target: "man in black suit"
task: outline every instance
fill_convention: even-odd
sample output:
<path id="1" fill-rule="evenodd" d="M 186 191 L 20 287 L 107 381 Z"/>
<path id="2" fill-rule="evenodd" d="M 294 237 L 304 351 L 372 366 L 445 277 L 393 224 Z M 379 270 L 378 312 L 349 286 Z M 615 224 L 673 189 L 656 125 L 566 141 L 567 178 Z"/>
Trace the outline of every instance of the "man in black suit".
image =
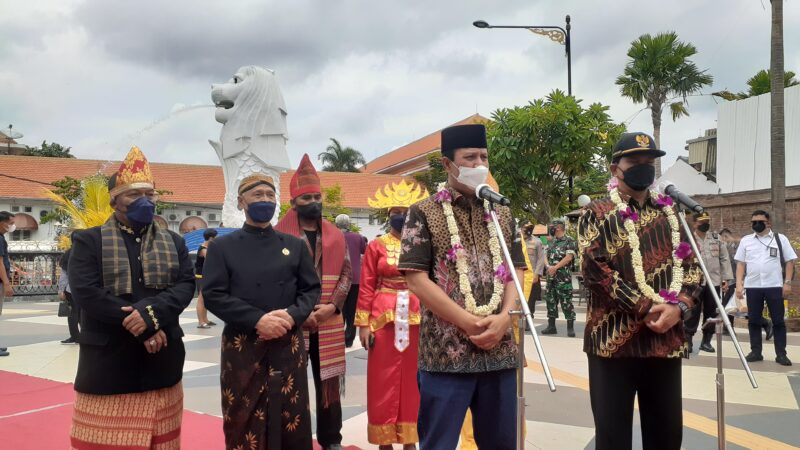
<path id="1" fill-rule="evenodd" d="M 185 353 L 178 318 L 194 295 L 194 272 L 185 243 L 179 235 L 161 228 L 153 221 L 157 196 L 149 165 L 141 151 L 135 146 L 109 182 L 110 203 L 115 211 L 104 225 L 74 233 L 68 273 L 74 300 L 82 309 L 79 362 L 75 383 L 76 396 L 71 434 L 71 446 L 75 449 L 92 449 L 119 445 L 164 449 L 180 449 L 180 429 L 183 406 L 182 376 Z"/>

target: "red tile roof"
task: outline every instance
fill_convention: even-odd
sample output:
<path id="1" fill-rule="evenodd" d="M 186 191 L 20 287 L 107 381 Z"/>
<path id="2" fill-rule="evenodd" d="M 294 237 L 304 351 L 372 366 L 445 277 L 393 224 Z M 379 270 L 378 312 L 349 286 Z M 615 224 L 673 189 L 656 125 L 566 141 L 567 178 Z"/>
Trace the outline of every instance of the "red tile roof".
<path id="1" fill-rule="evenodd" d="M 393 166 L 428 153 L 441 148 L 441 130 L 437 130 L 429 135 L 391 151 L 367 163 L 363 171 L 367 173 L 378 173 Z M 477 113 L 449 126 L 477 123 L 483 123 L 489 120 Z"/>
<path id="2" fill-rule="evenodd" d="M 109 175 L 115 172 L 121 163 L 95 160 L 0 155 L 0 198 L 46 199 L 41 189 L 53 187 L 49 184 L 68 176 L 79 178 L 90 176 L 102 170 L 104 174 Z M 225 191 L 223 174 L 220 166 L 161 163 L 151 163 L 151 168 L 158 188 L 173 192 L 163 197 L 165 201 L 174 203 L 218 205 L 222 203 Z M 402 176 L 359 173 L 320 172 L 321 185 L 327 187 L 339 184 L 342 188 L 344 206 L 352 208 L 369 208 L 366 200 L 379 188 L 389 182 L 398 182 Z M 285 202 L 288 198 L 289 182 L 294 171 L 289 171 L 281 174 L 280 187 Z"/>

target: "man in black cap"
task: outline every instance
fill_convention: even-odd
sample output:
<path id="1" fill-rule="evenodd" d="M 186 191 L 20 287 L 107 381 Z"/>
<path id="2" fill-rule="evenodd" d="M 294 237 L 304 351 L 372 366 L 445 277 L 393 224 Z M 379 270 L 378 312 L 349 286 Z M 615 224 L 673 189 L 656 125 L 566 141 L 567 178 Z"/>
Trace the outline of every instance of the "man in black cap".
<path id="1" fill-rule="evenodd" d="M 509 209 L 505 207 L 496 208 L 513 261 L 514 269 L 505 265 L 492 223 L 487 221 L 484 202 L 475 196 L 475 188 L 486 181 L 489 174 L 485 127 L 477 124 L 450 127 L 442 131 L 442 162 L 448 177 L 435 194 L 411 207 L 403 229 L 399 270 L 405 274 L 409 287 L 422 301 L 418 376 L 421 400 L 418 418 L 418 429 L 421 448 L 456 448 L 464 416 L 468 408 L 472 411 L 475 440 L 479 448 L 511 449 L 515 447 L 516 420 L 515 415 L 517 348 L 512 336 L 509 312 L 518 298 L 509 271 L 517 269 L 521 280 L 525 265 L 520 238 Z"/>
<path id="2" fill-rule="evenodd" d="M 596 428 L 595 444 L 597 449 L 631 449 L 634 399 L 638 398 L 644 448 L 680 449 L 682 437 L 681 357 L 687 355 L 682 319 L 687 318 L 699 295 L 701 274 L 678 223 L 671 200 L 649 190 L 655 178 L 655 159 L 666 154 L 655 146 L 653 139 L 644 133 L 625 133 L 614 147 L 610 170 L 617 185 L 610 190 L 609 197 L 588 204 L 579 222 L 578 239 L 583 256 L 582 270 L 585 284 L 590 293 L 584 339 L 584 350 L 588 356 L 591 404 Z"/>

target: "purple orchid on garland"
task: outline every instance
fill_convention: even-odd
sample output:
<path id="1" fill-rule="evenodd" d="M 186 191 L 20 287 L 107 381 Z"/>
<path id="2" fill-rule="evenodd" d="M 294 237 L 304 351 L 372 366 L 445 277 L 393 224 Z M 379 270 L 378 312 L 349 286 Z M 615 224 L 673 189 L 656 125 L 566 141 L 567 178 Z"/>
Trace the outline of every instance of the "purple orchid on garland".
<path id="1" fill-rule="evenodd" d="M 633 221 L 636 222 L 639 220 L 639 216 L 637 212 L 632 209 L 631 207 L 628 207 L 624 210 L 619 210 L 618 213 L 620 217 L 624 220 L 629 218 Z"/>
<path id="2" fill-rule="evenodd" d="M 607 184 L 607 190 L 610 191 L 618 187 L 619 185 L 619 181 L 616 177 L 612 176 L 609 180 Z"/>
<path id="3" fill-rule="evenodd" d="M 674 291 L 670 291 L 663 289 L 662 288 L 659 292 L 659 296 L 664 299 L 665 302 L 671 304 L 675 304 L 679 303 L 678 294 L 678 293 Z"/>
<path id="4" fill-rule="evenodd" d="M 669 196 L 664 195 L 660 194 L 657 199 L 656 201 L 656 205 L 662 208 L 666 207 L 673 206 L 674 203 L 672 198 Z"/>
<path id="5" fill-rule="evenodd" d="M 675 256 L 679 259 L 684 260 L 690 257 L 693 253 L 691 245 L 685 242 L 681 242 L 678 246 L 675 251 Z"/>
<path id="6" fill-rule="evenodd" d="M 463 249 L 463 246 L 460 244 L 456 244 L 450 248 L 447 252 L 446 256 L 448 261 L 453 262 L 455 262 Z"/>
<path id="7" fill-rule="evenodd" d="M 486 212 L 484 212 L 483 217 L 483 221 L 486 223 L 488 223 L 492 221 L 492 219 L 490 213 Z"/>
<path id="8" fill-rule="evenodd" d="M 452 200 L 452 196 L 448 190 L 444 189 L 436 193 L 434 197 L 435 201 L 439 203 L 447 202 L 451 202 Z"/>
<path id="9" fill-rule="evenodd" d="M 507 268 L 505 263 L 501 263 L 497 268 L 495 273 L 495 277 L 503 283 L 507 283 L 513 280 L 512 274 Z"/>

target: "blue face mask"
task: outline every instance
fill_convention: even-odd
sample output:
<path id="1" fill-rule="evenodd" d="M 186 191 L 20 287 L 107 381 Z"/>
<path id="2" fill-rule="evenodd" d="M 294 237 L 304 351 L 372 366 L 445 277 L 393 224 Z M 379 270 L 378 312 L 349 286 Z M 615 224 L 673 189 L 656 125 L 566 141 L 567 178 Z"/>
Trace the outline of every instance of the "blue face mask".
<path id="1" fill-rule="evenodd" d="M 390 216 L 389 222 L 391 227 L 396 231 L 401 232 L 403 228 L 404 223 L 406 219 L 406 214 L 397 214 Z"/>
<path id="2" fill-rule="evenodd" d="M 133 227 L 141 229 L 149 225 L 153 222 L 155 214 L 155 203 L 146 197 L 141 197 L 128 205 L 126 215 L 127 218 Z"/>
<path id="3" fill-rule="evenodd" d="M 261 201 L 252 203 L 247 206 L 247 213 L 251 220 L 258 223 L 268 223 L 272 218 L 276 208 L 276 203 L 274 202 Z"/>

